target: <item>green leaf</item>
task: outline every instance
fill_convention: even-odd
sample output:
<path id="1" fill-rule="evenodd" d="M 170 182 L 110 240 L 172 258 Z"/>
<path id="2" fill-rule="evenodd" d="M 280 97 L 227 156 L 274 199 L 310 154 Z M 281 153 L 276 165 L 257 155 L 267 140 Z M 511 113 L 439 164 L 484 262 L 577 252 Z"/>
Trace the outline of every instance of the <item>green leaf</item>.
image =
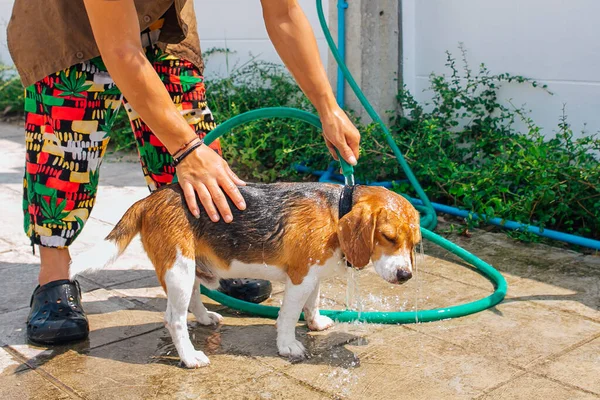
<path id="1" fill-rule="evenodd" d="M 56 88 L 64 92 L 66 92 L 70 90 L 64 85 L 59 83 L 55 83 L 54 86 Z"/>
<path id="2" fill-rule="evenodd" d="M 57 211 L 57 213 L 61 213 L 65 208 L 66 207 L 67 203 L 66 199 L 63 199 L 63 201 L 59 203 L 59 204 L 56 209 Z M 68 213 L 67 214 L 68 216 Z"/>

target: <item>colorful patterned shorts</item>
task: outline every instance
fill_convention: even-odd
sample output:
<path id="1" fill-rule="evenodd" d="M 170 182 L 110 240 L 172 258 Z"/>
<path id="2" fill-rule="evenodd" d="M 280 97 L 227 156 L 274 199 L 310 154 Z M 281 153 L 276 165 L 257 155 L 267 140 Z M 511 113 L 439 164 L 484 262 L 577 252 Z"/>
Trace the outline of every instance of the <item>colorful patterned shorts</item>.
<path id="1" fill-rule="evenodd" d="M 26 135 L 26 169 L 24 179 L 24 228 L 32 243 L 48 247 L 64 248 L 70 245 L 80 233 L 94 205 L 98 183 L 100 167 L 108 145 L 111 128 L 115 121 L 119 108 L 122 102 L 130 119 L 147 185 L 152 190 L 175 181 L 175 170 L 171 165 L 172 158 L 166 149 L 123 97 L 107 72 L 102 61 L 99 57 L 48 76 L 25 89 Z M 179 110 L 201 138 L 216 126 L 206 102 L 204 80 L 198 69 L 191 63 L 163 53 L 154 45 L 145 48 L 147 55 Z M 221 150 L 218 141 L 210 146 L 220 154 Z"/>

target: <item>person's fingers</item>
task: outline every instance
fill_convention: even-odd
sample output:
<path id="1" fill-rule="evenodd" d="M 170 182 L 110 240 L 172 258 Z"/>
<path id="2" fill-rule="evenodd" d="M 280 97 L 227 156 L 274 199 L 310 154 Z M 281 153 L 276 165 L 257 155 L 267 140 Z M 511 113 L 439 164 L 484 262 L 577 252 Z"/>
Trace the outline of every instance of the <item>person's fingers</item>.
<path id="1" fill-rule="evenodd" d="M 325 139 L 326 145 L 330 153 L 334 159 L 334 160 L 338 161 L 339 159 L 334 145 L 327 139 Z"/>
<path id="2" fill-rule="evenodd" d="M 207 214 L 212 221 L 215 222 L 219 221 L 220 218 L 212 198 L 211 194 L 207 188 L 202 182 L 198 182 L 195 187 L 196 192 Z"/>
<path id="3" fill-rule="evenodd" d="M 353 166 L 357 164 L 357 160 L 352 149 L 348 146 L 345 141 L 341 143 L 340 143 L 336 146 L 339 151 L 342 158 L 351 165 Z"/>
<path id="4" fill-rule="evenodd" d="M 246 210 L 246 204 L 237 186 L 233 181 L 233 180 L 228 177 L 223 177 L 219 183 L 219 184 L 236 206 L 240 210 Z"/>
<path id="5" fill-rule="evenodd" d="M 244 181 L 235 174 L 227 164 L 226 171 L 228 175 L 229 175 L 236 185 L 245 186 L 246 184 L 246 182 Z"/>
<path id="6" fill-rule="evenodd" d="M 360 140 L 360 134 L 357 129 L 354 128 L 352 133 L 346 135 L 346 141 L 348 145 L 351 149 L 353 153 L 357 160 L 359 158 Z"/>
<path id="7" fill-rule="evenodd" d="M 190 211 L 194 216 L 199 219 L 200 213 L 196 199 L 194 188 L 190 183 L 186 182 L 182 182 L 181 185 L 187 205 Z"/>
<path id="8" fill-rule="evenodd" d="M 214 203 L 219 211 L 225 222 L 228 223 L 232 221 L 233 217 L 225 196 L 219 185 L 218 185 L 216 180 L 206 185 Z"/>

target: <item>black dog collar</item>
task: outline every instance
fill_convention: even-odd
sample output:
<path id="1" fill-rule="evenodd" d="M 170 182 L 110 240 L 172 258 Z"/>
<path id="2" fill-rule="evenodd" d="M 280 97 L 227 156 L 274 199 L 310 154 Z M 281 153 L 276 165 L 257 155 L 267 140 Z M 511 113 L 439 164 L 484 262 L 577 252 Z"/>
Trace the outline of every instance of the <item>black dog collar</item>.
<path id="1" fill-rule="evenodd" d="M 355 187 L 354 185 L 350 186 L 346 184 L 343 188 L 340 198 L 339 205 L 339 219 L 340 219 L 351 211 L 352 207 L 353 198 L 353 194 Z"/>
<path id="2" fill-rule="evenodd" d="M 339 210 L 338 217 L 339 220 L 346 215 L 352 210 L 353 200 L 353 193 L 356 186 L 354 185 L 344 185 L 342 192 L 340 196 L 339 204 L 338 209 Z M 346 266 L 352 268 L 353 268 L 352 264 L 346 260 Z"/>

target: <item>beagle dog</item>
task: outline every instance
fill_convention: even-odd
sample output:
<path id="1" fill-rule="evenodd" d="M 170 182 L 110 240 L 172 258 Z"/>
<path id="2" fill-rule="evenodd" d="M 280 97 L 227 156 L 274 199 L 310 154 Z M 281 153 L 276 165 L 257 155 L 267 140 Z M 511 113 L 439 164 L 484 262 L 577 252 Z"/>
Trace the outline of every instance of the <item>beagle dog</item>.
<path id="1" fill-rule="evenodd" d="M 333 325 L 332 319 L 319 314 L 319 282 L 327 277 L 344 272 L 347 267 L 344 257 L 354 268 L 363 269 L 371 260 L 377 273 L 387 282 L 400 284 L 410 279 L 416 262 L 414 247 L 421 240 L 418 211 L 403 197 L 382 187 L 356 186 L 351 192 L 339 185 L 312 183 L 278 183 L 274 184 L 252 184 L 239 188 L 247 204 L 246 211 L 240 211 L 230 203 L 234 218 L 231 223 L 213 222 L 204 213 L 197 219 L 188 211 L 182 190 L 178 184 L 165 186 L 132 205 L 100 246 L 73 259 L 70 268 L 71 279 L 83 271 L 100 269 L 114 262 L 138 233 L 168 298 L 165 321 L 182 362 L 186 367 L 193 368 L 208 365 L 210 361 L 203 352 L 194 349 L 187 328 L 188 307 L 201 325 L 219 324 L 223 318 L 218 314 L 207 310 L 200 300 L 199 284 L 216 289 L 221 278 L 256 278 L 285 282 L 285 294 L 276 324 L 278 353 L 282 356 L 297 360 L 306 357 L 306 348 L 295 338 L 295 328 L 302 310 L 310 330 L 325 330 Z"/>

